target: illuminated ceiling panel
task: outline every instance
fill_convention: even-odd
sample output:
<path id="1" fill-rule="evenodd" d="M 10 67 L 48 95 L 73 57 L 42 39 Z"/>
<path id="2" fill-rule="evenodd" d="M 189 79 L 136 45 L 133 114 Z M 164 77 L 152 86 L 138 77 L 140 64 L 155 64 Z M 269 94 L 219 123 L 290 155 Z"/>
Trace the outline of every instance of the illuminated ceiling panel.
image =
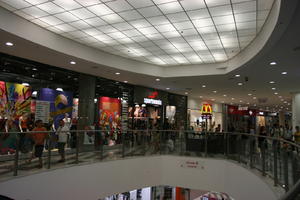
<path id="1" fill-rule="evenodd" d="M 149 63 L 165 66 L 210 63 L 223 62 L 238 54 L 241 50 L 248 46 L 260 31 L 264 24 L 275 0 L 158 0 L 35 0 L 0 0 L 1 6 L 34 23 L 53 32 L 86 45 L 117 55 Z"/>

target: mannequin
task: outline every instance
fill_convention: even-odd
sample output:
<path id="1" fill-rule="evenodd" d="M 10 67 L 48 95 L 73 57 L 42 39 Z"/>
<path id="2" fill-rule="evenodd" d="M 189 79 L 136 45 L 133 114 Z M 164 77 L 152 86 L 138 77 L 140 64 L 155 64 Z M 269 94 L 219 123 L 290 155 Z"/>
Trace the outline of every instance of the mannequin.
<path id="1" fill-rule="evenodd" d="M 65 124 L 65 126 L 67 126 L 70 130 L 72 123 L 72 122 L 71 118 L 70 118 L 68 113 L 65 113 L 65 116 L 63 120 Z"/>
<path id="2" fill-rule="evenodd" d="M 19 128 L 21 132 L 27 132 L 27 121 L 28 119 L 27 114 L 22 115 L 19 119 Z"/>

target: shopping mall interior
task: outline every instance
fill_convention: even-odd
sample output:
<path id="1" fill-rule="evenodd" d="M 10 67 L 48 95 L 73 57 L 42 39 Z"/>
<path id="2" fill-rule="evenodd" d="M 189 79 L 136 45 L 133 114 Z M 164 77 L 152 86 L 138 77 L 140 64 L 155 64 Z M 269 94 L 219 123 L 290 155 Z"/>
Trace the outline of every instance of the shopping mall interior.
<path id="1" fill-rule="evenodd" d="M 300 0 L 43 0 L 0 0 L 0 200 L 83 200 L 244 200 L 263 199 L 300 200 L 300 69 L 298 65 L 300 58 Z"/>

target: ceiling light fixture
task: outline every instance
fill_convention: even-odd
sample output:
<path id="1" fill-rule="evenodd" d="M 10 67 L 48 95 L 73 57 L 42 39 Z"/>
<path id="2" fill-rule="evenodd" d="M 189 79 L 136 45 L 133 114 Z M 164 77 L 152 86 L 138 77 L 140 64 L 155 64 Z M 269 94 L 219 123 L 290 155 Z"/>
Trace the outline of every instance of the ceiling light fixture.
<path id="1" fill-rule="evenodd" d="M 273 94 L 278 95 L 278 93 L 276 92 Z"/>
<path id="2" fill-rule="evenodd" d="M 120 73 L 118 72 L 114 73 L 117 75 L 120 75 Z"/>
<path id="3" fill-rule="evenodd" d="M 11 42 L 6 42 L 5 45 L 8 46 L 12 46 L 15 45 Z"/>
<path id="4" fill-rule="evenodd" d="M 213 93 L 217 93 L 217 91 L 213 91 Z"/>
<path id="5" fill-rule="evenodd" d="M 37 71 L 37 68 L 32 68 L 33 71 Z"/>
<path id="6" fill-rule="evenodd" d="M 274 61 L 269 63 L 271 64 L 270 65 L 272 66 L 278 64 Z"/>
<path id="7" fill-rule="evenodd" d="M 248 96 L 252 96 L 251 92 L 250 94 L 249 92 Z"/>
<path id="8" fill-rule="evenodd" d="M 158 78 L 154 80 L 159 81 L 161 80 Z"/>
<path id="9" fill-rule="evenodd" d="M 280 74 L 285 75 L 287 74 L 287 72 L 283 72 Z"/>
<path id="10" fill-rule="evenodd" d="M 188 95 L 188 92 L 185 92 L 185 95 Z"/>
<path id="11" fill-rule="evenodd" d="M 253 97 L 253 99 L 256 99 L 258 97 Z"/>
<path id="12" fill-rule="evenodd" d="M 77 63 L 74 61 L 70 61 L 70 64 L 75 65 Z"/>
<path id="13" fill-rule="evenodd" d="M 166 90 L 170 90 L 170 88 L 166 88 Z"/>
<path id="14" fill-rule="evenodd" d="M 199 98 L 203 98 L 203 96 L 199 96 Z"/>
<path id="15" fill-rule="evenodd" d="M 33 91 L 32 94 L 33 97 L 36 97 L 37 95 L 37 91 Z"/>
<path id="16" fill-rule="evenodd" d="M 239 86 L 242 86 L 244 84 L 242 83 L 238 83 Z"/>
<path id="17" fill-rule="evenodd" d="M 202 85 L 203 88 L 207 87 L 205 86 L 207 85 Z"/>
<path id="18" fill-rule="evenodd" d="M 272 90 L 276 90 L 276 88 L 272 88 Z"/>
<path id="19" fill-rule="evenodd" d="M 236 98 L 231 98 L 233 100 Z"/>
<path id="20" fill-rule="evenodd" d="M 128 81 L 124 81 L 124 83 L 128 83 Z"/>
<path id="21" fill-rule="evenodd" d="M 222 96 L 226 97 L 228 95 L 225 94 Z"/>
<path id="22" fill-rule="evenodd" d="M 57 91 L 63 91 L 63 89 L 61 88 L 56 88 Z"/>
<path id="23" fill-rule="evenodd" d="M 240 77 L 240 74 L 236 74 L 235 77 Z"/>
<path id="24" fill-rule="evenodd" d="M 275 81 L 271 81 L 268 83 L 273 84 L 275 83 Z"/>

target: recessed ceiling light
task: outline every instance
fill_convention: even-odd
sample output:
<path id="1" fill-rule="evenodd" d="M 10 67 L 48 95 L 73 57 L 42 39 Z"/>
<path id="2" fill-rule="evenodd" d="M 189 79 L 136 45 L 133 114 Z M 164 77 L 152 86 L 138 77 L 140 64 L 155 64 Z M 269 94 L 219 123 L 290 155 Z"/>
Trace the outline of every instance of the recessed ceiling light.
<path id="1" fill-rule="evenodd" d="M 154 80 L 159 81 L 161 80 L 158 78 Z"/>
<path id="2" fill-rule="evenodd" d="M 213 101 L 215 101 L 215 99 L 210 99 Z"/>
<path id="3" fill-rule="evenodd" d="M 29 83 L 22 83 L 23 86 L 29 86 Z"/>
<path id="4" fill-rule="evenodd" d="M 97 87 L 101 87 L 101 85 L 97 85 Z"/>
<path id="5" fill-rule="evenodd" d="M 203 88 L 207 87 L 205 86 L 207 85 L 202 85 Z"/>
<path id="6" fill-rule="evenodd" d="M 257 105 L 256 104 L 252 105 L 256 107 Z"/>
<path id="7" fill-rule="evenodd" d="M 272 88 L 272 90 L 276 90 L 276 88 Z"/>
<path id="8" fill-rule="evenodd" d="M 256 99 L 258 97 L 253 97 L 253 99 Z"/>
<path id="9" fill-rule="evenodd" d="M 248 105 L 251 103 L 247 102 L 247 106 Z"/>
<path id="10" fill-rule="evenodd" d="M 287 72 L 283 72 L 280 74 L 285 75 L 287 74 Z"/>
<path id="11" fill-rule="evenodd" d="M 231 98 L 233 100 L 236 98 Z"/>
<path id="12" fill-rule="evenodd" d="M 240 74 L 236 74 L 235 77 L 240 77 Z"/>
<path id="13" fill-rule="evenodd" d="M 221 101 L 221 103 L 226 103 L 223 101 Z"/>
<path id="14" fill-rule="evenodd" d="M 288 102 L 286 101 L 282 102 L 286 104 Z"/>
<path id="15" fill-rule="evenodd" d="M 213 91 L 213 93 L 217 93 L 217 91 Z"/>
<path id="16" fill-rule="evenodd" d="M 124 81 L 124 83 L 128 83 L 128 81 Z"/>
<path id="17" fill-rule="evenodd" d="M 238 83 L 239 86 L 242 86 L 244 84 L 242 83 Z"/>
<path id="18" fill-rule="evenodd" d="M 274 65 L 278 64 L 274 61 L 269 63 L 271 64 L 269 65 Z"/>
<path id="19" fill-rule="evenodd" d="M 248 96 L 252 96 L 251 92 L 250 94 L 249 92 Z"/>
<path id="20" fill-rule="evenodd" d="M 199 96 L 199 98 L 203 98 L 203 96 Z"/>
<path id="21" fill-rule="evenodd" d="M 170 88 L 166 88 L 166 90 L 170 90 Z"/>
<path id="22" fill-rule="evenodd" d="M 120 73 L 118 72 L 114 73 L 117 75 L 120 75 Z"/>
<path id="23" fill-rule="evenodd" d="M 273 84 L 275 83 L 275 81 L 271 81 L 268 83 Z"/>
<path id="24" fill-rule="evenodd" d="M 32 68 L 32 70 L 37 71 L 37 68 Z"/>
<path id="25" fill-rule="evenodd" d="M 282 96 L 279 96 L 279 98 L 282 98 Z"/>
<path id="26" fill-rule="evenodd" d="M 226 97 L 228 95 L 225 94 L 222 96 Z"/>
<path id="27" fill-rule="evenodd" d="M 185 92 L 185 95 L 188 95 L 188 92 Z"/>
<path id="28" fill-rule="evenodd" d="M 238 101 L 242 103 L 243 101 L 242 100 Z"/>
<path id="29" fill-rule="evenodd" d="M 276 92 L 273 94 L 278 95 L 278 93 Z"/>
<path id="30" fill-rule="evenodd" d="M 31 75 L 34 79 L 35 75 L 34 74 Z"/>
<path id="31" fill-rule="evenodd" d="M 12 46 L 15 45 L 11 42 L 6 42 L 5 45 L 8 46 Z"/>
<path id="32" fill-rule="evenodd" d="M 57 91 L 63 91 L 63 89 L 61 88 L 56 88 Z"/>
<path id="33" fill-rule="evenodd" d="M 70 64 L 75 65 L 77 63 L 74 61 L 70 61 Z"/>

